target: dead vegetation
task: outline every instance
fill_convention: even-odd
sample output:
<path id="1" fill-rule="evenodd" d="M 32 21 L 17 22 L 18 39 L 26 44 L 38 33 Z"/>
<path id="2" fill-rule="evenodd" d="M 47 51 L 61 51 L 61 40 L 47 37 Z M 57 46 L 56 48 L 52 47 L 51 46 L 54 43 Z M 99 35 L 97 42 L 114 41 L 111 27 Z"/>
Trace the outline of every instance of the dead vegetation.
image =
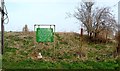
<path id="1" fill-rule="evenodd" d="M 118 57 L 120 54 L 120 30 L 116 35 L 117 44 L 116 49 L 113 54 L 114 54 L 114 57 Z"/>
<path id="2" fill-rule="evenodd" d="M 9 63 L 11 64 L 15 62 L 21 62 L 25 60 L 39 61 L 46 62 L 54 62 L 58 63 L 62 61 L 65 62 L 73 62 L 90 61 L 88 60 L 97 61 L 101 61 L 112 60 L 114 59 L 113 55 L 110 54 L 113 53 L 114 49 L 115 49 L 115 45 L 113 43 L 109 43 L 105 44 L 104 43 L 96 44 L 88 42 L 88 39 L 86 38 L 90 38 L 86 35 L 83 35 L 82 40 L 80 40 L 80 34 L 76 33 L 55 33 L 54 40 L 54 42 L 50 43 L 51 42 L 45 43 L 37 43 L 35 39 L 35 32 L 30 32 L 27 34 L 22 33 L 24 32 L 15 33 L 17 32 L 13 32 L 9 33 L 6 33 L 5 36 L 5 43 L 4 53 L 3 58 L 3 62 L 7 64 Z M 40 59 L 39 60 L 38 55 L 40 52 L 42 56 L 42 59 Z"/>
<path id="3" fill-rule="evenodd" d="M 68 57 L 67 59 L 76 57 L 76 58 L 79 57 L 80 59 L 83 58 L 85 60 L 89 59 L 89 51 L 90 51 L 95 48 L 99 48 L 102 49 L 102 44 L 101 46 L 97 45 L 97 46 L 91 46 L 94 48 L 90 48 L 89 44 L 91 44 L 86 40 L 88 40 L 87 37 L 88 36 L 83 36 L 82 40 L 80 40 L 80 35 L 76 33 L 55 33 L 55 35 L 54 42 L 50 43 L 49 42 L 47 43 L 37 43 L 35 39 L 35 35 L 34 37 L 35 33 L 33 32 L 31 32 L 28 34 L 27 35 L 22 33 L 23 32 L 18 33 L 14 33 L 14 35 L 12 31 L 12 34 L 8 33 L 7 35 L 6 33 L 6 40 L 10 40 L 5 42 L 7 43 L 7 44 L 5 48 L 17 48 L 16 53 L 16 54 L 21 55 L 22 50 L 23 51 L 27 51 L 22 53 L 25 54 L 25 58 L 26 56 L 29 57 L 33 57 L 34 60 L 40 51 L 41 52 L 43 56 L 43 57 L 48 58 L 53 58 L 54 56 L 59 59 L 66 59 L 66 55 Z M 108 45 L 107 47 L 109 47 Z M 93 45 L 93 42 L 92 44 Z M 93 51 L 94 53 L 94 50 Z"/>

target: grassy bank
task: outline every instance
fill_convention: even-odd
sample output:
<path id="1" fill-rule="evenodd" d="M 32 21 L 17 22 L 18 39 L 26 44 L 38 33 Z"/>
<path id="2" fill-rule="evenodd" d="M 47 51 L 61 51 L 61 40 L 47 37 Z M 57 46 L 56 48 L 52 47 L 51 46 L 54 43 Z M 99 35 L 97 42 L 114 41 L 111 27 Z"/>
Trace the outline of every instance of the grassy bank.
<path id="1" fill-rule="evenodd" d="M 5 33 L 5 45 L 3 59 L 2 58 L 3 64 L 3 69 L 118 69 L 119 67 L 119 59 L 115 59 L 112 54 L 116 47 L 114 43 L 104 43 L 96 44 L 87 42 L 85 38 L 87 37 L 84 37 L 84 40 L 80 40 L 79 34 L 75 33 L 55 33 L 55 42 L 49 43 L 37 43 L 35 40 L 35 34 L 32 32 L 27 33 L 23 33 L 17 32 L 19 33 L 11 32 L 9 33 Z M 43 57 L 42 59 L 39 59 L 35 56 L 37 56 L 40 51 Z"/>

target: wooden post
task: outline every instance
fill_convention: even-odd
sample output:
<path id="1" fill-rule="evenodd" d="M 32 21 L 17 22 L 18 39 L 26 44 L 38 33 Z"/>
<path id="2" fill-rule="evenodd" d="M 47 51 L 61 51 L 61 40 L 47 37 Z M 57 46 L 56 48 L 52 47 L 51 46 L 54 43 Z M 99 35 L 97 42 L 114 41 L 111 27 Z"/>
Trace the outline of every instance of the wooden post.
<path id="1" fill-rule="evenodd" d="M 1 52 L 3 55 L 4 43 L 4 0 L 1 0 Z"/>
<path id="2" fill-rule="evenodd" d="M 81 52 L 82 51 L 83 39 L 83 28 L 81 28 L 80 35 L 80 46 L 79 51 Z"/>
<path id="3" fill-rule="evenodd" d="M 81 28 L 81 38 L 83 35 L 83 28 Z"/>

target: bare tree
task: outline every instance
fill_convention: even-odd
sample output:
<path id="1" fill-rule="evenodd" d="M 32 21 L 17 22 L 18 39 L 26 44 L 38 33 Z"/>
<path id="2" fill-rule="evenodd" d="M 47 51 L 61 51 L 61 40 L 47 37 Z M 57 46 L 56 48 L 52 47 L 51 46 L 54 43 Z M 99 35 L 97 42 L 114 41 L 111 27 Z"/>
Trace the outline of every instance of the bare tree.
<path id="1" fill-rule="evenodd" d="M 89 36 L 91 37 L 92 35 L 92 18 L 91 14 L 92 12 L 92 8 L 94 4 L 93 2 L 83 2 L 85 3 L 81 4 L 81 8 L 78 7 L 77 10 L 77 12 L 75 12 L 74 17 L 80 21 L 82 22 L 82 25 L 83 23 L 86 28 Z"/>
<path id="2" fill-rule="evenodd" d="M 110 8 L 106 7 L 104 8 L 96 9 L 96 10 L 93 15 L 93 20 L 94 18 L 93 23 L 93 32 L 96 39 L 97 35 L 100 35 L 98 34 L 102 31 L 109 31 L 109 32 L 115 28 L 116 22 L 115 18 L 114 17 L 110 11 Z"/>
<path id="3" fill-rule="evenodd" d="M 97 8 L 93 9 L 94 3 L 95 2 L 83 2 L 80 7 L 77 8 L 77 11 L 72 15 L 81 22 L 82 22 L 82 23 L 85 27 L 87 31 L 89 36 L 91 37 L 94 36 L 96 38 L 99 34 L 101 31 L 105 30 L 109 31 L 110 30 L 111 32 L 111 28 L 112 29 L 116 26 L 114 26 L 116 23 L 116 21 L 114 17 L 111 12 L 110 8 L 108 7 L 101 8 Z"/>

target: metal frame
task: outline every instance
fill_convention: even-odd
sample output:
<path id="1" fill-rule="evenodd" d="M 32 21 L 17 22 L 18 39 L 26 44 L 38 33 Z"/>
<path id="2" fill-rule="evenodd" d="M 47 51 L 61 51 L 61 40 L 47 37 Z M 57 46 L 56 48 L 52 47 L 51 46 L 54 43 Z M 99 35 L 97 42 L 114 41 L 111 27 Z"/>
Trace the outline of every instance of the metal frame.
<path id="1" fill-rule="evenodd" d="M 49 27 L 54 26 L 54 33 L 55 31 L 55 25 L 53 24 L 35 24 L 34 26 L 34 30 L 35 32 L 35 27 L 38 26 L 38 27 L 43 26 L 51 26 Z"/>
<path id="2" fill-rule="evenodd" d="M 52 32 L 55 33 L 55 25 L 53 24 L 35 24 L 34 26 L 34 30 L 35 32 L 35 27 L 38 26 L 38 27 L 43 26 L 50 26 L 50 29 L 52 25 L 54 28 L 53 27 L 54 31 Z M 53 34 L 53 35 L 54 35 L 55 34 Z"/>
<path id="3" fill-rule="evenodd" d="M 54 32 L 53 30 L 54 35 L 53 33 L 54 37 L 54 42 L 53 40 L 54 46 L 54 59 L 56 57 L 55 52 L 55 25 L 53 24 L 35 24 L 34 26 L 34 30 L 35 32 L 35 27 L 38 26 L 38 27 L 43 26 L 50 26 L 50 29 L 52 25 L 54 28 Z M 44 43 L 45 43 L 45 42 L 44 41 Z"/>

